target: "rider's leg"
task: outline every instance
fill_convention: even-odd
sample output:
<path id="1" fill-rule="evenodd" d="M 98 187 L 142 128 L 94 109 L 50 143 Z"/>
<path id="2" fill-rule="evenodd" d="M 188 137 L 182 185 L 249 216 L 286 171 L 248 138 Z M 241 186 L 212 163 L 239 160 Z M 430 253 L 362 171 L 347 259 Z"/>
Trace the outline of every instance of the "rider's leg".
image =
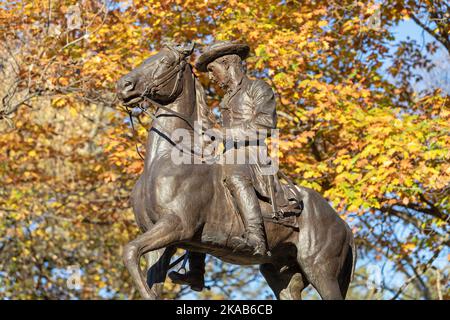
<path id="1" fill-rule="evenodd" d="M 197 291 L 201 291 L 204 287 L 205 260 L 206 254 L 197 252 L 188 252 L 189 267 L 189 271 L 184 274 L 174 271 L 169 274 L 169 278 L 175 283 L 183 285 L 190 285 L 192 290 Z"/>
<path id="2" fill-rule="evenodd" d="M 255 255 L 262 255 L 266 254 L 267 250 L 265 237 L 263 220 L 261 210 L 257 196 L 252 184 L 250 177 L 243 175 L 238 175 L 234 174 L 226 177 L 225 182 L 236 202 L 239 211 L 243 218 L 246 229 L 245 237 L 241 238 L 234 238 L 237 247 L 243 246 L 253 248 Z"/>

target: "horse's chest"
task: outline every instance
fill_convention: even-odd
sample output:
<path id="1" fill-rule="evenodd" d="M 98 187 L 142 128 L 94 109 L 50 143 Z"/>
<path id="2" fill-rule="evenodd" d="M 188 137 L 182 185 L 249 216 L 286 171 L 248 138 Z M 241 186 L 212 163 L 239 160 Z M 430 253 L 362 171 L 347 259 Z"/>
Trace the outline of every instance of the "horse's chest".
<path id="1" fill-rule="evenodd" d="M 200 178 L 188 168 L 184 166 L 171 166 L 166 162 L 156 166 L 152 166 L 151 170 L 146 179 L 146 188 L 145 192 L 146 198 L 146 204 L 150 210 L 158 214 L 169 213 L 177 213 L 192 207 L 194 202 L 200 200 L 195 195 L 201 186 Z"/>

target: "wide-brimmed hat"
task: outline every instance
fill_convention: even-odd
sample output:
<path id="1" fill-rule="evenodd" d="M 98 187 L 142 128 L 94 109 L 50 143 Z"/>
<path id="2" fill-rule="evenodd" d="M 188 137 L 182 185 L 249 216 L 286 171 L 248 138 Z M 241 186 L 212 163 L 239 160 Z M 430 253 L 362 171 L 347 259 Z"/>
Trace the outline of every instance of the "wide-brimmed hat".
<path id="1" fill-rule="evenodd" d="M 243 60 L 247 58 L 249 54 L 250 49 L 248 45 L 236 43 L 228 41 L 220 41 L 212 44 L 206 47 L 204 51 L 196 60 L 195 67 L 199 70 L 203 72 L 207 72 L 207 65 L 216 59 L 225 55 L 235 54 L 240 56 Z"/>

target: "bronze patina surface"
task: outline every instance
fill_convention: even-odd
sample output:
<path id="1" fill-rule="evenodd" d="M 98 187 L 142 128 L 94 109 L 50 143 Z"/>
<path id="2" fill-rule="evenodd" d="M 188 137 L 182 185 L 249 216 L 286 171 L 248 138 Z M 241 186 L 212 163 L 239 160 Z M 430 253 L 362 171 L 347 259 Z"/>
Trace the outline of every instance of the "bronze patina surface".
<path id="1" fill-rule="evenodd" d="M 124 247 L 124 261 L 143 299 L 156 299 L 169 268 L 171 258 L 178 247 L 189 251 L 190 272 L 184 276 L 173 274 L 173 279 L 200 291 L 203 287 L 204 257 L 209 254 L 230 263 L 242 265 L 259 265 L 262 273 L 278 299 L 300 299 L 302 290 L 309 284 L 313 285 L 323 299 L 344 299 L 353 273 L 356 257 L 353 235 L 349 227 L 321 195 L 311 189 L 298 186 L 289 187 L 275 177 L 262 176 L 254 164 L 203 164 L 193 163 L 181 164 L 170 161 L 175 144 L 169 134 L 181 128 L 194 135 L 193 123 L 201 120 L 206 128 L 217 127 L 205 102 L 205 93 L 187 61 L 193 50 L 193 44 L 168 44 L 141 65 L 119 80 L 117 86 L 119 97 L 128 108 L 147 101 L 157 106 L 154 123 L 148 137 L 144 169 L 132 192 L 131 199 L 136 220 L 142 232 L 140 236 Z M 241 62 L 249 53 L 248 45 L 222 42 L 206 47 L 195 64 L 200 71 L 208 71 L 211 79 L 224 89 L 225 95 L 221 104 L 221 129 L 247 130 L 276 129 L 276 105 L 272 88 L 265 81 L 248 79 Z M 152 266 L 146 275 L 140 268 L 139 260 L 146 253 Z M 235 144 L 244 143 L 237 134 L 231 139 L 225 138 L 225 148 L 234 150 Z M 193 159 L 197 155 L 191 150 Z"/>

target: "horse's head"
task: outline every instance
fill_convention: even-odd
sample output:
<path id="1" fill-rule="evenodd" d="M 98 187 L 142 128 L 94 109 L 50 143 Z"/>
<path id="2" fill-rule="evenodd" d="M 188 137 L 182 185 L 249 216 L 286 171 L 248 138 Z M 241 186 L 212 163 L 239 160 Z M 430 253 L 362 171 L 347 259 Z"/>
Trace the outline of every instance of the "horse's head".
<path id="1" fill-rule="evenodd" d="M 139 66 L 118 80 L 117 87 L 118 96 L 126 106 L 134 106 L 141 102 L 146 97 L 152 100 L 162 103 L 167 103 L 172 101 L 179 96 L 183 89 L 182 80 L 183 73 L 187 64 L 186 58 L 191 54 L 194 48 L 194 43 L 189 43 L 185 44 L 165 44 L 161 51 L 147 59 Z"/>

